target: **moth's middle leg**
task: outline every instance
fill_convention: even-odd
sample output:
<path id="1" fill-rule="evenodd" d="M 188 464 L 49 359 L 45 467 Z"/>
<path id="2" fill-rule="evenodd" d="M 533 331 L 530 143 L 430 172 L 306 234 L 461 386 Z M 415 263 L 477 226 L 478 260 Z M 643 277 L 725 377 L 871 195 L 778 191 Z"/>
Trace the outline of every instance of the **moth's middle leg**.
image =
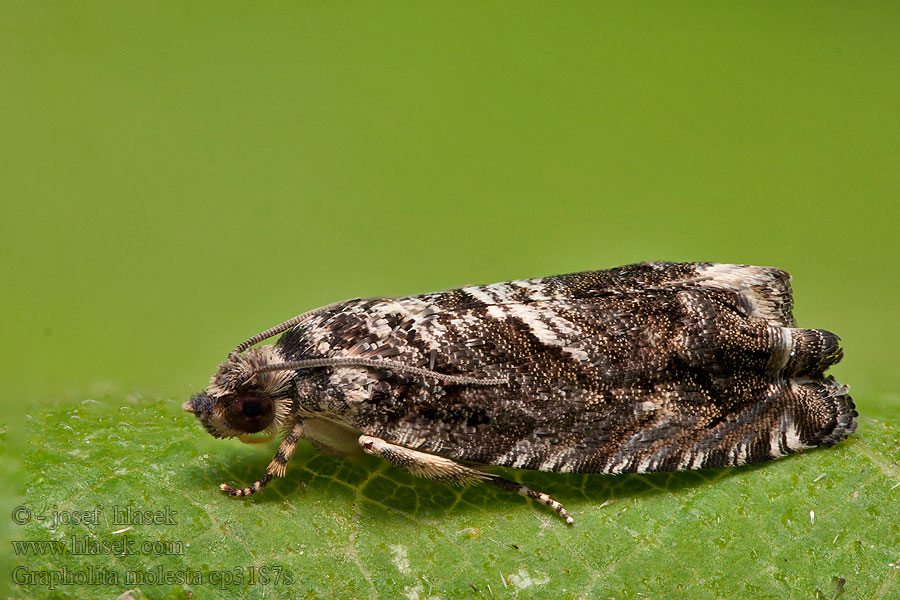
<path id="1" fill-rule="evenodd" d="M 371 436 L 363 435 L 358 440 L 359 444 L 366 453 L 382 458 L 396 466 L 407 470 L 413 475 L 440 482 L 464 484 L 482 482 L 491 483 L 501 488 L 541 502 L 551 508 L 570 524 L 575 521 L 561 505 L 549 496 L 512 481 L 501 478 L 495 475 L 460 463 L 453 460 L 396 445 Z"/>

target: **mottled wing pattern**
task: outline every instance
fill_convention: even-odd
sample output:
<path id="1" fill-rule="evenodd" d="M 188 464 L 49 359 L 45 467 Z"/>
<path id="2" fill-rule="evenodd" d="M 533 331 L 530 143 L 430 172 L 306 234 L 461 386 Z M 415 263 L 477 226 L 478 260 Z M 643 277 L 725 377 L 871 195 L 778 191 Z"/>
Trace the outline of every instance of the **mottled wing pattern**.
<path id="1" fill-rule="evenodd" d="M 361 367 L 335 368 L 322 378 L 325 399 L 320 409 L 367 434 L 407 447 L 465 461 L 549 471 L 615 473 L 680 470 L 759 462 L 818 445 L 835 443 L 854 431 L 856 411 L 845 387 L 822 374 L 842 357 L 837 337 L 826 331 L 794 328 L 789 276 L 779 269 L 741 265 L 653 262 L 614 269 L 470 287 L 406 298 L 349 301 L 326 310 L 286 333 L 277 345 L 286 360 L 333 356 L 385 358 L 450 374 L 509 378 L 507 386 L 447 385 L 400 373 L 381 372 Z"/>

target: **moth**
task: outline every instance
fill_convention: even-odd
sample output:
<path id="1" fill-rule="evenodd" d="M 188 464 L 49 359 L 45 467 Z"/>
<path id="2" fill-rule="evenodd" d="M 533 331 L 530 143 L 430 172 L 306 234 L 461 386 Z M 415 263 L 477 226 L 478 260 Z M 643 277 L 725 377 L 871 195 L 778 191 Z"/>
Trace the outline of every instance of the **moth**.
<path id="1" fill-rule="evenodd" d="M 486 470 L 491 466 L 558 472 L 611 474 L 685 470 L 758 463 L 817 446 L 836 444 L 855 431 L 857 413 L 847 387 L 823 373 L 843 357 L 838 337 L 828 331 L 795 327 L 788 273 L 776 268 L 732 264 L 647 262 L 618 268 L 468 287 L 401 298 L 352 299 L 304 313 L 240 343 L 219 366 L 207 389 L 183 404 L 214 437 L 255 441 L 253 434 L 284 437 L 263 477 L 245 489 L 222 484 L 221 489 L 234 497 L 252 495 L 284 471 L 300 439 L 306 439 L 323 452 L 343 456 L 361 450 L 427 479 L 451 483 L 487 482 L 544 503 L 571 524 L 574 520 L 557 500 Z M 274 345 L 254 345 L 282 333 Z"/>

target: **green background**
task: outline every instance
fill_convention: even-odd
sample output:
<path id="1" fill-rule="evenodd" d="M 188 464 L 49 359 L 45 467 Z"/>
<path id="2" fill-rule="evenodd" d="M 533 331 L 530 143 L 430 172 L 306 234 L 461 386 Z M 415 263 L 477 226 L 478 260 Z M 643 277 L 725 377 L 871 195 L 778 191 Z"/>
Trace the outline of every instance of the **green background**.
<path id="1" fill-rule="evenodd" d="M 743 595 L 810 598 L 844 576 L 848 597 L 897 597 L 900 553 L 897 428 L 900 396 L 897 235 L 900 180 L 900 5 L 892 2 L 702 3 L 232 3 L 4 2 L 0 4 L 0 185 L 2 191 L 0 392 L 5 413 L 2 450 L 9 503 L 86 510 L 101 501 L 154 509 L 170 503 L 189 515 L 175 533 L 151 528 L 145 534 L 198 540 L 184 556 L 162 560 L 167 569 L 280 563 L 294 570 L 296 597 L 709 597 Z M 302 311 L 349 297 L 411 294 L 462 285 L 617 266 L 650 259 L 734 262 L 780 266 L 793 274 L 798 322 L 841 334 L 847 356 L 833 373 L 851 386 L 862 417 L 857 440 L 768 466 L 672 476 L 609 478 L 512 473 L 569 503 L 578 524 L 572 529 L 523 499 L 480 488 L 456 490 L 413 480 L 376 462 L 344 463 L 301 448 L 286 479 L 247 504 L 223 498 L 214 490 L 218 481 L 248 483 L 264 469 L 272 451 L 209 439 L 179 408 L 238 341 Z M 215 587 L 148 586 L 139 593 L 151 596 L 231 597 Z M 61 531 L 1 524 L 13 539 L 54 539 Z M 811 500 L 821 502 L 844 538 L 807 516 Z M 15 590 L 21 596 L 85 595 L 83 588 Z M 271 586 L 243 586 L 243 597 L 277 595 Z M 113 568 L 154 565 L 157 557 L 142 556 Z M 93 589 L 113 598 L 127 588 Z M 81 564 L 100 565 L 110 557 L 81 559 Z M 815 531 L 792 530 L 801 520 Z"/>

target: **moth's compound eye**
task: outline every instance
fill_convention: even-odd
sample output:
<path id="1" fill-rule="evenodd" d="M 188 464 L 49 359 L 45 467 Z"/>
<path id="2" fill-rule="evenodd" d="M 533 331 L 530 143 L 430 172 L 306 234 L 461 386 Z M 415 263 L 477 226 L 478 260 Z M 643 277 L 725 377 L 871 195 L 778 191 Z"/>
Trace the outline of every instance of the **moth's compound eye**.
<path id="1" fill-rule="evenodd" d="M 226 415 L 232 427 L 247 433 L 255 433 L 266 429 L 274 419 L 274 408 L 272 400 L 268 395 L 256 393 L 248 393 L 236 397 L 227 408 Z"/>

